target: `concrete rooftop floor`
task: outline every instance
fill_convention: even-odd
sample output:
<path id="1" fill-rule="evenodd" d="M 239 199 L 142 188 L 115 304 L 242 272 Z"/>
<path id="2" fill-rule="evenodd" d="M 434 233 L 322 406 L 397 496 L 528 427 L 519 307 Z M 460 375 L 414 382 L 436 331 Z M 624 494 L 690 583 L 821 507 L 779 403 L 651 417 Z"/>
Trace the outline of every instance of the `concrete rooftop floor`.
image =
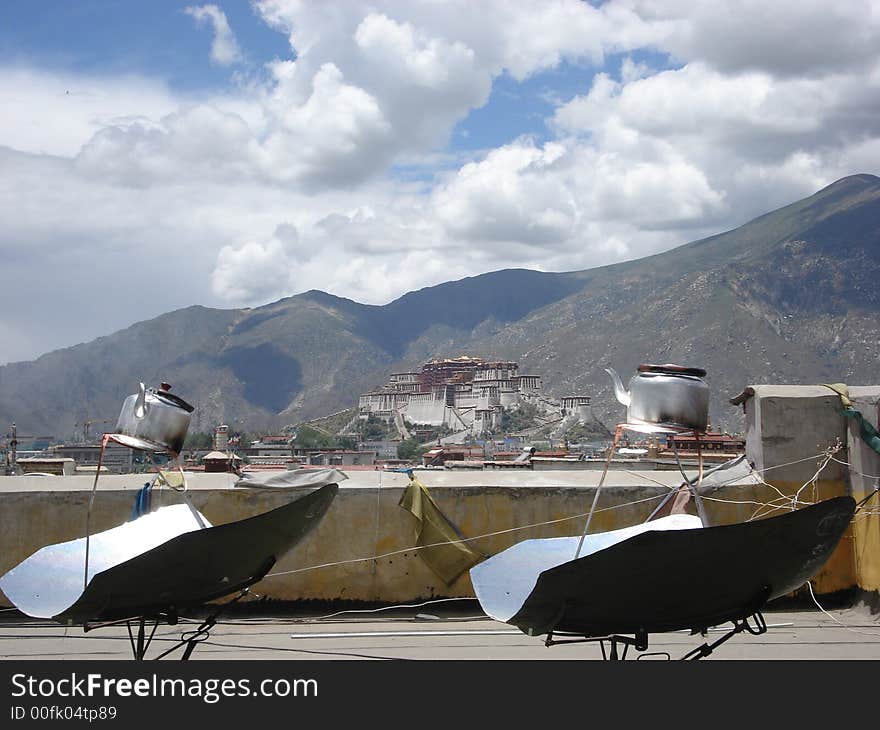
<path id="1" fill-rule="evenodd" d="M 542 637 L 528 637 L 511 626 L 485 618 L 476 603 L 463 602 L 452 610 L 438 603 L 418 609 L 387 609 L 371 612 L 349 612 L 329 617 L 302 614 L 272 615 L 239 614 L 222 617 L 210 633 L 210 637 L 196 648 L 191 659 L 229 660 L 280 659 L 307 660 L 401 659 L 420 660 L 599 660 L 603 657 L 598 643 L 582 643 L 545 647 Z M 717 649 L 708 660 L 880 660 L 880 616 L 863 604 L 821 611 L 817 608 L 765 611 L 768 633 L 756 637 L 742 632 Z M 131 652 L 126 626 L 110 626 L 89 631 L 25 617 L 15 611 L 0 612 L 0 660 L 131 660 Z M 705 638 L 684 632 L 651 635 L 648 652 L 669 652 L 675 660 L 704 642 L 712 643 L 723 635 L 725 627 L 713 628 Z M 146 658 L 155 657 L 178 641 L 182 632 L 196 628 L 198 622 L 181 620 L 176 626 L 160 625 Z M 179 648 L 169 659 L 181 656 Z M 631 649 L 628 658 L 638 655 Z M 645 659 L 666 658 L 654 655 Z"/>

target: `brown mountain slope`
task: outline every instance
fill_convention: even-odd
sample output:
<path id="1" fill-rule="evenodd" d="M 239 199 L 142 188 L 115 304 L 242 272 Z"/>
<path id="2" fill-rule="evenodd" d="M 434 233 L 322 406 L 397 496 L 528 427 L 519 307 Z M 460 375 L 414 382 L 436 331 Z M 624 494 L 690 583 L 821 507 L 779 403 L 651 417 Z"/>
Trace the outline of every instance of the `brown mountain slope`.
<path id="1" fill-rule="evenodd" d="M 367 306 L 315 290 L 254 309 L 224 311 L 192 306 L 82 345 L 50 353 L 32 362 L 0 366 L 0 425 L 16 421 L 21 429 L 67 437 L 83 418 L 115 420 L 123 399 L 142 380 L 155 385 L 161 378 L 174 384 L 174 391 L 197 406 L 193 428 L 206 429 L 221 421 L 253 429 L 271 428 L 354 406 L 359 393 L 383 382 L 388 372 L 413 367 L 427 358 L 467 353 L 518 359 L 523 369 L 541 375 L 551 395 L 592 394 L 598 417 L 611 424 L 623 417 L 603 368 L 612 365 L 626 379 L 640 362 L 673 362 L 706 368 L 712 390 L 711 419 L 718 427 L 737 428 L 740 413 L 726 402 L 746 384 L 756 382 L 876 382 L 878 369 L 877 324 L 880 296 L 874 284 L 880 273 L 880 178 L 856 174 L 804 199 L 730 231 L 644 259 L 580 272 L 550 273 L 521 270 L 499 271 L 412 292 L 385 306 Z"/>
<path id="2" fill-rule="evenodd" d="M 726 402 L 750 382 L 810 383 L 839 381 L 864 384 L 877 382 L 880 351 L 877 346 L 880 297 L 875 283 L 880 272 L 880 179 L 862 175 L 844 179 L 807 199 L 760 218 L 733 231 L 642 260 L 597 271 L 582 291 L 539 311 L 481 343 L 484 348 L 511 356 L 519 352 L 527 369 L 544 374 L 555 392 L 593 394 L 597 415 L 610 424 L 622 418 L 625 410 L 615 402 L 604 366 L 629 375 L 640 362 L 676 362 L 707 368 L 712 391 L 711 418 L 716 425 L 734 429 L 741 423 L 739 412 Z"/>

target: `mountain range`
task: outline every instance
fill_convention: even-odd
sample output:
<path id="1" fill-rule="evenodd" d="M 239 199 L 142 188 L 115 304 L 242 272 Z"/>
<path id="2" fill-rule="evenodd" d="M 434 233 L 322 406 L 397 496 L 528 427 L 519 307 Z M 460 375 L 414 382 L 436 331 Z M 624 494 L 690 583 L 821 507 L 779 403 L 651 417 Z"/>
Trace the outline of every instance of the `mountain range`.
<path id="1" fill-rule="evenodd" d="M 207 430 L 220 423 L 249 430 L 270 430 L 355 406 L 359 394 L 384 383 L 389 373 L 417 368 L 427 359 L 464 354 L 518 360 L 520 372 L 541 375 L 548 395 L 592 395 L 595 415 L 607 425 L 621 421 L 625 412 L 615 399 L 605 367 L 614 367 L 626 381 L 640 363 L 673 363 L 706 369 L 711 392 L 710 419 L 715 427 L 734 431 L 742 428 L 742 413 L 727 401 L 749 384 L 842 382 L 865 385 L 879 382 L 878 315 L 880 308 L 880 177 L 862 174 L 845 177 L 809 197 L 762 216 L 738 228 L 646 258 L 582 271 L 553 273 L 519 269 L 497 271 L 413 291 L 384 306 L 366 305 L 319 291 L 310 291 L 255 308 L 222 310 L 192 305 L 92 341 L 0 367 L 0 425 L 17 424 L 21 432 L 67 438 L 89 420 L 94 433 L 112 429 L 124 398 L 143 383 L 170 382 L 174 392 L 197 407 L 190 430 Z"/>

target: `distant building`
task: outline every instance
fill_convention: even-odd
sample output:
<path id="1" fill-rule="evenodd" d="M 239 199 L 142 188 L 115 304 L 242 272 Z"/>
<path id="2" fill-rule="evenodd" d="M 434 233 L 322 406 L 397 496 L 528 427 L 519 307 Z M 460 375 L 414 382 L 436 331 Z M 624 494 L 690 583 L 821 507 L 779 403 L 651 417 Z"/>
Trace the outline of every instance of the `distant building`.
<path id="1" fill-rule="evenodd" d="M 273 436 L 264 436 L 253 442 L 247 447 L 240 449 L 240 452 L 246 455 L 252 463 L 261 463 L 267 459 L 279 460 L 279 464 L 282 460 L 289 460 L 293 455 L 290 436 Z"/>
<path id="2" fill-rule="evenodd" d="M 586 423 L 592 420 L 591 400 L 591 396 L 567 396 L 562 398 L 562 416 L 576 416 L 581 423 Z"/>
<path id="3" fill-rule="evenodd" d="M 225 453 L 218 451 L 212 451 L 205 455 L 203 459 L 204 468 L 205 472 L 234 472 L 238 471 L 242 463 L 242 459 L 236 455 L 229 453 Z"/>
<path id="4" fill-rule="evenodd" d="M 76 465 L 74 459 L 67 457 L 29 457 L 18 459 L 16 463 L 21 470 L 22 474 L 34 474 L 71 475 L 76 473 Z"/>
<path id="5" fill-rule="evenodd" d="M 676 450 L 680 453 L 696 453 L 697 451 L 713 453 L 720 453 L 726 455 L 737 455 L 745 452 L 745 439 L 727 434 L 711 431 L 697 437 L 692 434 L 668 434 L 666 441 L 666 448 L 670 451 Z"/>
<path id="6" fill-rule="evenodd" d="M 446 462 L 482 460 L 485 456 L 484 449 L 481 447 L 449 446 L 447 447 L 437 447 L 429 450 L 422 455 L 422 462 L 423 466 L 443 466 Z"/>
<path id="7" fill-rule="evenodd" d="M 359 418 L 366 419 L 372 415 L 387 421 L 400 418 L 417 425 L 446 426 L 454 431 L 470 430 L 479 435 L 499 428 L 502 409 L 515 407 L 524 402 L 533 402 L 543 407 L 541 378 L 537 375 L 520 375 L 516 361 L 490 361 L 477 357 L 461 356 L 429 361 L 417 372 L 393 373 L 382 388 L 360 395 L 358 407 Z"/>
<path id="8" fill-rule="evenodd" d="M 67 445 L 51 447 L 50 452 L 55 457 L 73 459 L 77 467 L 97 467 L 100 458 L 102 465 L 111 473 L 132 473 L 134 465 L 134 450 L 125 446 L 108 444 L 104 450 L 103 458 L 101 459 L 101 445 Z"/>
<path id="9" fill-rule="evenodd" d="M 378 454 L 374 451 L 360 451 L 341 449 L 306 449 L 302 450 L 296 449 L 296 456 L 303 459 L 304 465 L 315 466 L 341 467 L 362 466 L 374 466 Z"/>
<path id="10" fill-rule="evenodd" d="M 400 443 L 400 440 L 369 440 L 358 443 L 358 450 L 367 452 L 372 451 L 376 453 L 377 460 L 388 461 L 397 459 L 397 449 Z"/>
<path id="11" fill-rule="evenodd" d="M 227 451 L 229 444 L 229 429 L 228 425 L 222 424 L 214 428 L 213 443 L 213 449 L 217 451 L 223 452 Z"/>

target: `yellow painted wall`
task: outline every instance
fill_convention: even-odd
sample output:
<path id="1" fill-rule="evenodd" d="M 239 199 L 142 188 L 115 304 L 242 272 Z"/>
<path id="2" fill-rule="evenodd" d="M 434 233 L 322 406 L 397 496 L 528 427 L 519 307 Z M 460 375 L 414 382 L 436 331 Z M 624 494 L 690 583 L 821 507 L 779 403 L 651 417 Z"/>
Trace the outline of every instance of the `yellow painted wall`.
<path id="1" fill-rule="evenodd" d="M 417 521 L 397 505 L 404 490 L 398 486 L 380 489 L 346 488 L 344 483 L 324 519 L 304 541 L 277 562 L 270 575 L 254 588 L 255 593 L 275 600 L 358 600 L 396 603 L 441 596 L 464 597 L 474 596 L 468 573 L 447 587 L 429 568 L 414 549 Z M 444 513 L 458 526 L 465 537 L 485 536 L 469 544 L 489 556 L 527 538 L 580 535 L 595 492 L 592 488 L 532 487 L 430 487 L 430 492 Z M 3 493 L 0 503 L 0 573 L 6 572 L 40 547 L 84 536 L 87 491 Z M 189 492 L 196 507 L 216 526 L 276 508 L 300 492 L 236 489 L 200 489 Z M 603 488 L 589 532 L 605 531 L 643 522 L 667 491 L 663 486 L 647 486 Z M 712 525 L 727 524 L 773 514 L 761 506 L 780 496 L 766 485 L 728 486 L 716 491 L 704 501 Z M 98 490 L 94 505 L 92 532 L 108 529 L 128 519 L 132 504 L 132 490 Z M 853 541 L 849 533 L 813 586 L 820 594 L 854 585 Z M 845 493 L 846 485 L 841 482 L 822 482 L 817 493 L 804 495 L 809 501 Z M 180 495 L 164 489 L 152 505 L 179 503 Z M 792 494 L 799 485 L 777 483 L 773 485 L 785 494 Z M 872 518 L 873 539 L 877 539 L 876 518 Z"/>
<path id="2" fill-rule="evenodd" d="M 828 593 L 855 588 L 859 584 L 855 563 L 853 525 L 847 529 L 838 546 L 825 565 L 811 581 L 814 592 L 818 594 Z M 800 499 L 808 503 L 813 503 L 834 497 L 850 494 L 849 485 L 843 480 L 818 480 L 815 484 L 801 491 Z M 769 480 L 769 484 L 776 488 L 785 496 L 792 497 L 803 487 L 803 483 L 774 480 Z M 771 495 L 777 497 L 781 495 L 771 491 L 764 493 L 772 499 Z M 779 514 L 779 511 L 767 514 Z"/>
<path id="3" fill-rule="evenodd" d="M 880 590 L 880 495 L 875 495 L 856 515 L 853 521 L 852 530 L 853 537 L 852 544 L 854 567 L 859 587 L 863 590 L 875 592 Z M 854 490 L 853 495 L 858 503 L 868 495 L 864 490 Z"/>

